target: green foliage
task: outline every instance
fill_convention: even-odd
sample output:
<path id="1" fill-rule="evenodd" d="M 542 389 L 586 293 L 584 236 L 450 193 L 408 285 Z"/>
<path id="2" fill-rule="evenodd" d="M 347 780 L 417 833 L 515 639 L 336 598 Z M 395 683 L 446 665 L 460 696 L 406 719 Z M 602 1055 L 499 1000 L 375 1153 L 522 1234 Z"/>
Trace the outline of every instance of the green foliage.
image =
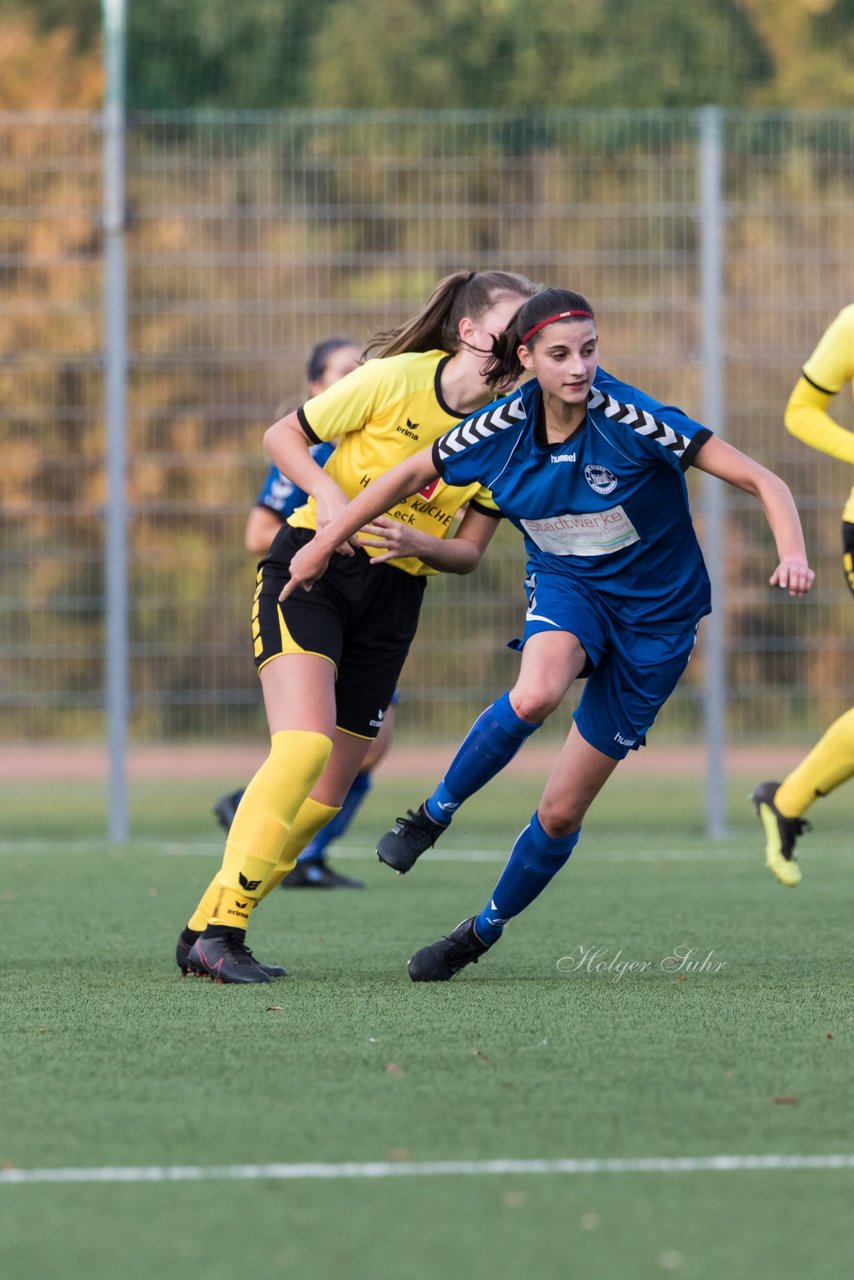
<path id="1" fill-rule="evenodd" d="M 130 6 L 128 17 L 128 101 L 131 108 L 164 110 L 209 107 L 256 109 L 304 105 L 313 70 L 308 54 L 314 34 L 334 0 L 260 0 L 237 4 L 224 0 L 150 0 Z"/>
<path id="2" fill-rule="evenodd" d="M 687 106 L 711 102 L 730 104 L 744 101 L 772 72 L 766 54 L 737 3 L 697 7 L 673 0 L 641 5 L 612 0 L 591 4 L 578 0 L 544 0 L 533 6 L 525 0 L 432 0 L 339 0 L 328 16 L 315 44 L 315 87 L 324 103 L 364 107 L 503 107 L 521 109 L 563 106 Z"/>
<path id="3" fill-rule="evenodd" d="M 832 107 L 854 102 L 854 27 L 851 0 L 724 0 L 686 5 L 683 0 L 525 0 L 242 0 L 128 0 L 128 104 L 134 109 L 171 110 L 217 108 L 266 110 L 293 106 L 340 107 L 508 107 L 518 110 L 555 106 L 614 107 L 776 104 Z M 63 26 L 75 32 L 76 46 L 98 56 L 99 0 L 0 0 L 0 17 L 28 15 L 44 34 Z"/>

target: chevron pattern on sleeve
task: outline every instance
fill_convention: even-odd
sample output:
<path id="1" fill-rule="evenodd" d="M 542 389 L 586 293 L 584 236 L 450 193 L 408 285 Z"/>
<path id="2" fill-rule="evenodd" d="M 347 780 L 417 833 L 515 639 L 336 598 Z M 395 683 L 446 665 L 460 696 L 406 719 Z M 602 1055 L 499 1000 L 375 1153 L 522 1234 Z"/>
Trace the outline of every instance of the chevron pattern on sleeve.
<path id="1" fill-rule="evenodd" d="M 527 416 L 520 396 L 513 400 L 486 411 L 475 417 L 470 418 L 453 428 L 437 441 L 439 459 L 445 459 L 461 452 L 468 447 L 518 423 Z"/>
<path id="2" fill-rule="evenodd" d="M 587 406 L 591 409 L 602 409 L 608 418 L 630 427 L 640 434 L 654 440 L 664 448 L 681 457 L 691 442 L 689 438 L 676 431 L 662 420 L 657 419 L 645 410 L 634 405 L 622 403 L 593 386 L 589 394 Z"/>

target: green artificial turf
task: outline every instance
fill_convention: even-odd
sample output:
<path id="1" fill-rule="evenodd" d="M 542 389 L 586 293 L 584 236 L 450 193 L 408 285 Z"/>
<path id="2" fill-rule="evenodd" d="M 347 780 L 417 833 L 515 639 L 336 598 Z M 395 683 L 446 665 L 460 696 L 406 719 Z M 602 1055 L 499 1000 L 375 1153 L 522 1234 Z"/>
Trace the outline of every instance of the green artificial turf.
<path id="1" fill-rule="evenodd" d="M 254 1164 L 854 1153 L 854 1015 L 852 1011 L 850 806 L 843 791 L 823 804 L 803 849 L 804 881 L 795 891 L 779 887 L 762 865 L 760 830 L 744 801 L 743 821 L 723 843 L 704 839 L 699 791 L 647 779 L 608 789 L 568 867 L 487 957 L 449 984 L 413 986 L 405 974 L 407 956 L 480 907 L 536 798 L 535 782 L 494 786 L 470 804 L 438 847 L 407 878 L 396 877 L 370 857 L 373 839 L 423 788 L 380 782 L 332 861 L 367 884 L 363 892 L 276 891 L 253 920 L 252 945 L 262 959 L 285 962 L 291 976 L 265 987 L 235 988 L 180 977 L 173 958 L 176 935 L 218 863 L 219 841 L 203 788 L 134 797 L 160 835 L 116 849 L 86 836 L 87 822 L 67 817 L 63 838 L 4 839 L 0 860 L 3 1101 L 0 1169 Z M 854 1170 L 491 1175 L 70 1185 L 0 1183 L 0 1272 L 5 1280 L 102 1280 L 197 1273 L 209 1280 L 293 1275 L 325 1280 L 551 1277 L 835 1278 L 848 1273 Z M 700 971 L 665 963 L 688 948 Z"/>

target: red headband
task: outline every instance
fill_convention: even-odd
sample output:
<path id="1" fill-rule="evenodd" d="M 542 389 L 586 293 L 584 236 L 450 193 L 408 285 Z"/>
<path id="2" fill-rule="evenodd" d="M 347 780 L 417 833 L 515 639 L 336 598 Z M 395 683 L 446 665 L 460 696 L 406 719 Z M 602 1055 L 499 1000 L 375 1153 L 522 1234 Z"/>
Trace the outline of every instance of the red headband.
<path id="1" fill-rule="evenodd" d="M 556 321 L 572 317 L 581 317 L 593 319 L 595 318 L 592 312 L 585 310 L 568 310 L 551 316 L 535 325 L 524 335 L 520 341 L 520 345 L 524 345 L 532 336 L 545 327 Z"/>

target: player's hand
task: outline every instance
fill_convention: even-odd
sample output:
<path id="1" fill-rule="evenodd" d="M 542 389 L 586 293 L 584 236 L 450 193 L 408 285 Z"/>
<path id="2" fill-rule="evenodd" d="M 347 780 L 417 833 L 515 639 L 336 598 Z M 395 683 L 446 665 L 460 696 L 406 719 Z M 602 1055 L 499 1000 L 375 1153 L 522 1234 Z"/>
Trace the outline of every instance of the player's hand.
<path id="1" fill-rule="evenodd" d="M 416 556 L 423 550 L 425 537 L 433 539 L 433 535 L 414 530 L 400 521 L 387 516 L 380 516 L 360 531 L 359 542 L 363 547 L 380 548 L 380 554 L 371 556 L 371 564 L 380 564 L 392 559 Z"/>
<path id="2" fill-rule="evenodd" d="M 787 591 L 790 596 L 802 596 L 808 593 L 814 582 L 815 574 L 802 557 L 787 557 L 781 561 L 769 580 L 770 585 L 779 587 Z"/>
<path id="3" fill-rule="evenodd" d="M 854 594 L 854 522 L 842 520 L 843 568 L 850 591 Z"/>
<path id="4" fill-rule="evenodd" d="M 348 506 L 348 500 L 345 494 L 336 486 L 332 491 L 324 491 L 323 495 L 316 498 L 316 528 L 319 533 Z M 349 556 L 353 556 L 359 545 L 358 535 L 356 533 L 335 548 L 336 553 Z"/>
<path id="5" fill-rule="evenodd" d="M 309 591 L 317 580 L 323 576 L 331 555 L 318 548 L 316 538 L 294 553 L 289 568 L 290 578 L 278 598 L 281 603 L 299 587 Z"/>

